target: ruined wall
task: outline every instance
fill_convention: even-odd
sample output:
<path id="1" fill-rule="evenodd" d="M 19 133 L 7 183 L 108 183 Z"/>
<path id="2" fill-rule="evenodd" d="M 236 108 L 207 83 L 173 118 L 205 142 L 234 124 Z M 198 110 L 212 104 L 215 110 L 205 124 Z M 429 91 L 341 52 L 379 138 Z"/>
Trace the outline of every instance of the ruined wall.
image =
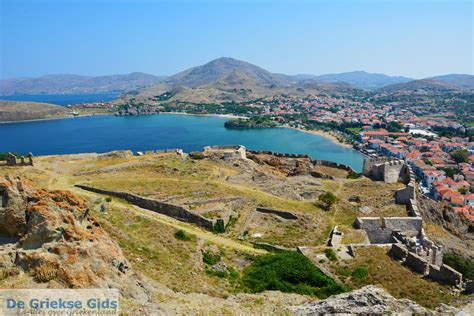
<path id="1" fill-rule="evenodd" d="M 341 169 L 349 172 L 357 174 L 357 172 L 349 166 L 330 161 L 322 160 L 312 160 L 309 155 L 303 154 L 278 153 L 276 152 L 263 150 L 259 151 L 253 150 L 248 150 L 247 148 L 247 152 L 251 154 L 261 154 L 272 155 L 277 157 L 292 158 L 303 158 L 310 159 L 310 160 L 313 165 L 318 165 L 325 166 L 333 168 Z"/>
<path id="2" fill-rule="evenodd" d="M 417 272 L 424 275 L 428 272 L 428 261 L 412 252 L 408 252 L 408 254 L 405 261 L 405 265 L 406 265 L 416 272 Z"/>
<path id="3" fill-rule="evenodd" d="M 386 244 L 394 242 L 392 235 L 394 229 L 389 229 L 384 226 L 383 218 L 377 217 L 365 217 L 363 218 L 357 218 L 355 224 L 356 228 L 364 229 L 371 244 Z"/>
<path id="4" fill-rule="evenodd" d="M 269 214 L 273 214 L 278 216 L 284 219 L 294 220 L 298 219 L 298 217 L 292 213 L 287 211 L 278 210 L 267 208 L 261 207 L 257 207 L 256 210 L 257 212 Z"/>
<path id="5" fill-rule="evenodd" d="M 367 176 L 369 175 L 376 164 L 382 164 L 392 159 L 388 157 L 378 157 L 376 158 L 366 158 L 363 163 L 363 175 Z"/>
<path id="6" fill-rule="evenodd" d="M 402 161 L 397 160 L 393 161 L 390 161 L 383 164 L 383 179 L 385 183 L 394 183 L 398 182 L 400 178 L 401 172 L 404 166 L 404 162 Z"/>
<path id="7" fill-rule="evenodd" d="M 384 217 L 384 223 L 385 227 L 392 230 L 392 231 L 415 232 L 419 233 L 422 229 L 423 225 L 423 221 L 421 217 Z"/>
<path id="8" fill-rule="evenodd" d="M 443 264 L 439 267 L 434 265 L 430 265 L 429 268 L 428 277 L 436 281 L 458 287 L 462 287 L 462 274 L 458 272 L 452 268 Z"/>
<path id="9" fill-rule="evenodd" d="M 393 244 L 389 252 L 389 255 L 398 260 L 405 260 L 408 254 L 408 250 L 405 246 L 401 244 L 396 243 L 394 244 Z"/>
<path id="10" fill-rule="evenodd" d="M 357 217 L 355 224 L 356 228 L 364 229 L 369 239 L 370 243 L 375 244 L 393 243 L 395 241 L 393 236 L 396 231 L 411 232 L 417 233 L 421 231 L 422 227 L 422 218 L 420 217 Z"/>
<path id="11" fill-rule="evenodd" d="M 84 185 L 76 185 L 76 187 L 89 191 L 101 194 L 109 195 L 123 199 L 130 203 L 135 205 L 161 214 L 166 215 L 181 221 L 195 224 L 208 230 L 212 230 L 214 226 L 214 221 L 193 213 L 181 206 L 149 199 L 125 192 L 120 192 L 105 190 Z"/>

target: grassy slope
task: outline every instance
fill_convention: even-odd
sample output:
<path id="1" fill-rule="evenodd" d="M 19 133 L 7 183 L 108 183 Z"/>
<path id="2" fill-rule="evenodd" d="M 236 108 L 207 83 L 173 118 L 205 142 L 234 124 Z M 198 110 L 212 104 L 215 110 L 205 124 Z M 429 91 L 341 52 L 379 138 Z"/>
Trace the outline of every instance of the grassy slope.
<path id="1" fill-rule="evenodd" d="M 70 112 L 70 110 L 64 107 L 56 105 L 44 103 L 31 102 L 17 101 L 0 101 L 0 122 L 2 122 L 42 119 L 50 118 L 63 117 L 67 116 Z"/>
<path id="2" fill-rule="evenodd" d="M 37 157 L 34 167 L 6 169 L 6 173 L 25 173 L 39 185 L 52 188 L 69 189 L 97 200 L 99 196 L 74 188 L 73 184 L 87 182 L 104 187 L 134 192 L 159 198 L 173 195 L 194 196 L 198 193 L 198 199 L 219 196 L 237 195 L 254 202 L 244 207 L 251 208 L 257 203 L 271 207 L 293 210 L 302 214 L 311 214 L 321 219 L 319 230 L 304 230 L 303 226 L 287 229 L 283 235 L 273 235 L 273 241 L 283 242 L 285 238 L 296 244 L 302 245 L 302 241 L 311 241 L 316 245 L 322 245 L 334 223 L 352 232 L 350 225 L 357 214 L 357 205 L 346 204 L 347 196 L 360 195 L 363 205 L 370 205 L 378 215 L 384 215 L 385 211 L 394 215 L 402 215 L 403 209 L 389 203 L 397 186 L 371 182 L 365 179 L 360 180 L 324 181 L 323 187 L 338 194 L 340 200 L 330 212 L 323 211 L 312 203 L 279 198 L 247 186 L 236 186 L 225 182 L 225 177 L 238 171 L 220 163 L 205 161 L 189 162 L 167 156 L 163 157 L 151 156 L 135 157 L 128 159 L 118 158 L 96 159 L 60 156 L 56 157 Z M 222 261 L 240 273 L 251 263 L 251 258 L 264 252 L 250 248 L 248 243 L 236 240 L 238 228 L 242 226 L 244 218 L 239 218 L 238 223 L 231 231 L 222 235 L 216 235 L 193 226 L 127 204 L 115 198 L 110 209 L 106 214 L 95 212 L 103 226 L 118 242 L 136 270 L 176 291 L 204 293 L 222 297 L 239 291 L 239 285 L 227 278 L 222 278 L 206 273 L 200 252 L 208 247 L 220 249 L 224 253 Z M 394 296 L 410 298 L 430 308 L 441 302 L 448 302 L 452 299 L 447 288 L 426 280 L 386 256 L 382 249 L 360 250 L 356 259 L 331 263 L 333 271 L 345 278 L 345 283 L 354 288 L 369 284 L 380 284 Z M 351 272 L 358 266 L 368 267 L 369 274 L 366 279 L 358 280 L 345 276 L 344 268 Z M 124 165 L 129 167 L 114 171 L 74 176 L 78 171 L 91 171 Z M 190 241 L 178 241 L 173 235 L 179 228 L 197 237 Z M 376 192 L 386 192 L 377 198 L 369 198 Z M 169 297 L 165 295 L 161 298 L 165 302 Z M 359 236 L 347 234 L 353 239 Z"/>

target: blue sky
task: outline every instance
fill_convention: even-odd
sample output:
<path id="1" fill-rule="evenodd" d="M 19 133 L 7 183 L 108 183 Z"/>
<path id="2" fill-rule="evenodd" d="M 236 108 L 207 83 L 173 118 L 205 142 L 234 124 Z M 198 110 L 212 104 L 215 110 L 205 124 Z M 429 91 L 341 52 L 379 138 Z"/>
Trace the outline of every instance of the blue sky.
<path id="1" fill-rule="evenodd" d="M 223 56 L 232 57 L 253 63 L 271 71 L 290 74 L 304 73 L 319 74 L 359 70 L 409 76 L 417 78 L 449 73 L 473 73 L 473 6 L 471 0 L 278 0 L 167 0 L 62 0 L 0 0 L 0 78 L 6 78 L 61 73 L 96 75 L 124 73 L 139 71 L 160 75 L 169 75 Z"/>

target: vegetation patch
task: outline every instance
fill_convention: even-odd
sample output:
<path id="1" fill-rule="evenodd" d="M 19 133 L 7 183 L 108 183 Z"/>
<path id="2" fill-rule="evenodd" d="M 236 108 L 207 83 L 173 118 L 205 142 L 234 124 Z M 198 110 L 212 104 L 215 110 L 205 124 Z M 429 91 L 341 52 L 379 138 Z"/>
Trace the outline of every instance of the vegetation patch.
<path id="1" fill-rule="evenodd" d="M 443 255 L 443 262 L 456 270 L 461 273 L 462 273 L 463 277 L 467 279 L 474 280 L 474 261 L 455 254 L 453 253 L 448 253 Z"/>
<path id="2" fill-rule="evenodd" d="M 281 253 L 271 254 L 257 258 L 253 264 L 246 268 L 243 272 L 242 282 L 248 291 L 252 293 L 261 292 L 267 290 L 278 290 L 284 292 L 291 292 L 306 295 L 313 295 L 321 298 L 325 298 L 331 295 L 344 292 L 346 289 L 324 274 L 307 258 L 303 255 L 297 252 L 279 252 Z"/>
<path id="3" fill-rule="evenodd" d="M 175 237 L 176 239 L 184 241 L 188 241 L 192 240 L 192 239 L 191 235 L 190 235 L 183 230 L 178 230 L 177 232 L 176 230 Z"/>
<path id="4" fill-rule="evenodd" d="M 215 253 L 211 251 L 203 251 L 203 262 L 209 265 L 213 265 L 217 263 L 221 260 L 221 258 L 220 254 Z"/>

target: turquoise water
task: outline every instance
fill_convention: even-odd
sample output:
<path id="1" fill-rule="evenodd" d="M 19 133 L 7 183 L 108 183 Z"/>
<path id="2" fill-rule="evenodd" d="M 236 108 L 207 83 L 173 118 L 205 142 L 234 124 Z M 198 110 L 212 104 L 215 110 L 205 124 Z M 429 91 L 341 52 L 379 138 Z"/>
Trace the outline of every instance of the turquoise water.
<path id="1" fill-rule="evenodd" d="M 36 155 L 81 153 L 88 152 L 105 152 L 113 150 L 129 149 L 135 152 L 139 151 L 180 148 L 187 152 L 199 150 L 208 145 L 240 144 L 255 150 L 269 150 L 288 153 L 309 154 L 313 159 L 328 160 L 352 166 L 357 171 L 362 171 L 363 155 L 351 149 L 343 147 L 324 137 L 294 130 L 277 128 L 271 129 L 238 130 L 226 129 L 223 125 L 227 118 L 177 115 L 151 115 L 147 116 L 116 117 L 112 116 L 97 116 L 41 121 L 0 124 L 0 152 L 12 151 L 22 153 L 31 152 Z"/>
<path id="2" fill-rule="evenodd" d="M 100 101 L 105 102 L 113 100 L 118 98 L 121 94 L 113 93 L 98 93 L 96 94 L 54 94 L 32 95 L 24 95 L 4 96 L 0 96 L 0 100 L 26 101 L 37 102 L 42 102 L 65 106 L 85 103 L 96 102 Z"/>

